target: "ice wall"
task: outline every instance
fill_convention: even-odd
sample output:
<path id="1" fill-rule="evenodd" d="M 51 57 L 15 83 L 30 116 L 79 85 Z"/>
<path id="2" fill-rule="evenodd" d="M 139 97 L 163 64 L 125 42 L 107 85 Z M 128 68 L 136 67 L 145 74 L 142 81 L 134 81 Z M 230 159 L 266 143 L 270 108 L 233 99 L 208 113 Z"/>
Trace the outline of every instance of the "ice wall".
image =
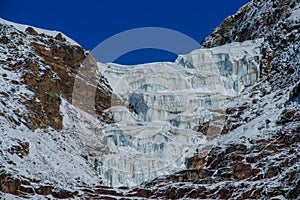
<path id="1" fill-rule="evenodd" d="M 124 185 L 132 186 L 179 169 L 184 168 L 185 157 L 199 146 L 207 141 L 205 136 L 196 128 L 206 123 L 216 121 L 219 127 L 214 129 L 213 134 L 218 135 L 222 125 L 222 114 L 225 110 L 228 101 L 233 101 L 245 87 L 254 83 L 259 76 L 260 40 L 240 42 L 209 49 L 198 49 L 186 55 L 180 55 L 174 63 L 153 63 L 130 66 L 124 66 L 116 64 L 98 64 L 100 70 L 108 80 L 113 89 L 113 92 L 123 100 L 124 106 L 116 104 L 105 111 L 113 118 L 114 123 L 106 126 L 102 134 L 102 142 L 106 145 L 106 149 L 100 158 L 97 165 L 99 173 L 107 185 L 116 186 Z"/>

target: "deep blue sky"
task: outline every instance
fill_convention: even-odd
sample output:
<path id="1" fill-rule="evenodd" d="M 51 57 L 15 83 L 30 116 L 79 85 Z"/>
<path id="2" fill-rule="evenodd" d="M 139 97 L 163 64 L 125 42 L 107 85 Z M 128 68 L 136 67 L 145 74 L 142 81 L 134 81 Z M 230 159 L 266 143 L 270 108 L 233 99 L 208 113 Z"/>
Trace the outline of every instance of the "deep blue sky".
<path id="1" fill-rule="evenodd" d="M 129 29 L 148 26 L 169 28 L 183 33 L 191 37 L 200 43 L 205 37 L 229 15 L 233 14 L 243 5 L 250 0 L 235 0 L 231 1 L 221 0 L 124 0 L 87 0 L 83 1 L 69 0 L 51 0 L 47 1 L 39 0 L 0 0 L 0 17 L 11 21 L 30 25 L 51 30 L 59 30 L 75 40 L 86 49 L 91 50 L 102 41 L 115 34 Z M 130 64 L 157 61 L 166 61 L 174 60 L 175 55 L 159 50 L 138 50 L 122 56 L 115 62 L 126 64 Z"/>

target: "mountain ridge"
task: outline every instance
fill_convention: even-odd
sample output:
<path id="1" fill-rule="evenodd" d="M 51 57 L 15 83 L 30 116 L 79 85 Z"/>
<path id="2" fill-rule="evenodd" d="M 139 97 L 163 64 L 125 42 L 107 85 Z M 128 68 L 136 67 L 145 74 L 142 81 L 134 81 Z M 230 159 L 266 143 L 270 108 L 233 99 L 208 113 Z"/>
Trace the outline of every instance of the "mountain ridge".
<path id="1" fill-rule="evenodd" d="M 32 27 L 18 33 L 13 27 L 1 24 L 1 47 L 4 53 L 0 55 L 2 79 L 1 84 L 1 105 L 0 110 L 2 138 L 0 151 L 1 155 L 1 194 L 4 198 L 29 197 L 42 198 L 93 198 L 97 199 L 114 198 L 165 198 L 169 199 L 188 198 L 235 198 L 239 199 L 252 198 L 295 199 L 299 198 L 299 186 L 300 176 L 299 171 L 300 114 L 299 97 L 300 93 L 299 80 L 299 36 L 298 29 L 300 20 L 297 14 L 300 7 L 298 1 L 275 1 L 254 0 L 239 10 L 237 14 L 229 17 L 202 42 L 202 48 L 214 47 L 233 42 L 241 42 L 252 39 L 264 38 L 261 48 L 260 73 L 259 79 L 252 85 L 245 88 L 239 95 L 238 101 L 228 105 L 225 111 L 225 120 L 221 135 L 217 137 L 215 142 L 199 148 L 197 153 L 186 159 L 187 169 L 159 177 L 132 188 L 123 187 L 115 188 L 103 186 L 94 169 L 98 167 L 96 158 L 101 156 L 98 143 L 99 136 L 88 130 L 102 131 L 107 116 L 103 118 L 102 111 L 111 106 L 112 91 L 106 79 L 100 72 L 97 76 L 104 85 L 97 89 L 99 96 L 99 121 L 95 120 L 91 114 L 82 112 L 71 104 L 72 86 L 76 72 L 86 58 L 94 71 L 88 73 L 96 73 L 96 62 L 81 48 L 68 44 L 63 35 L 48 36 L 42 35 Z M 77 118 L 84 119 L 84 124 L 69 121 Z M 45 87 L 50 82 L 58 87 L 54 89 Z M 56 165 L 64 166 L 66 170 L 59 169 Z M 39 119 L 40 111 L 46 115 Z M 67 85 L 61 87 L 61 80 Z M 201 132 L 207 128 L 204 123 Z M 92 108 L 80 108 L 87 111 Z M 27 45 L 28 41 L 36 42 Z M 26 60 L 21 60 L 25 56 Z"/>

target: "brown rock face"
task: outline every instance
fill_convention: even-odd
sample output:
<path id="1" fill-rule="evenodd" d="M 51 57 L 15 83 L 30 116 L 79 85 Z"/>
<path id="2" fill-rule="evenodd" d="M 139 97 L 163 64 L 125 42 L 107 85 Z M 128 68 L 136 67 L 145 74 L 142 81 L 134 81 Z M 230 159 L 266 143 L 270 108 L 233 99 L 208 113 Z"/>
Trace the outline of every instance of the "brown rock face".
<path id="1" fill-rule="evenodd" d="M 72 91 L 72 86 L 74 79 L 72 75 L 76 74 L 79 67 L 84 58 L 84 51 L 79 47 L 75 47 L 64 45 L 58 47 L 50 43 L 50 49 L 46 48 L 46 46 L 36 43 L 32 43 L 32 48 L 43 58 L 42 65 L 50 66 L 44 71 L 42 76 L 39 76 L 36 70 L 40 68 L 41 63 L 29 63 L 29 66 L 36 66 L 28 73 L 32 74 L 28 80 L 28 74 L 24 75 L 25 82 L 30 84 L 29 88 L 35 92 L 36 96 L 29 102 L 25 103 L 26 107 L 31 111 L 30 120 L 30 126 L 32 129 L 39 128 L 46 128 L 48 125 L 57 130 L 62 129 L 62 117 L 60 114 L 59 108 L 61 101 L 61 95 L 70 100 Z"/>
<path id="2" fill-rule="evenodd" d="M 18 145 L 12 146 L 8 151 L 9 153 L 18 155 L 21 158 L 23 158 L 28 155 L 29 151 L 29 142 L 24 142 L 20 141 L 19 143 L 18 141 Z"/>
<path id="3" fill-rule="evenodd" d="M 25 31 L 27 33 L 31 35 L 35 36 L 39 35 L 37 31 L 33 28 L 32 27 L 28 27 Z"/>
<path id="4" fill-rule="evenodd" d="M 79 193 L 75 191 L 76 192 L 73 192 L 65 190 L 58 190 L 60 191 L 56 191 L 52 192 L 52 196 L 55 198 L 62 199 L 73 198 Z"/>
<path id="5" fill-rule="evenodd" d="M 32 129 L 52 127 L 57 130 L 62 130 L 62 117 L 60 112 L 61 98 L 63 97 L 72 103 L 72 96 L 75 78 L 81 66 L 85 66 L 85 75 L 90 76 L 81 83 L 81 87 L 86 87 L 90 84 L 88 78 L 93 78 L 96 84 L 91 87 L 95 88 L 84 91 L 80 95 L 85 98 L 93 98 L 92 108 L 81 108 L 86 111 L 93 110 L 102 118 L 102 111 L 110 106 L 111 98 L 111 90 L 107 83 L 106 79 L 100 75 L 95 77 L 97 67 L 96 62 L 91 54 L 87 54 L 81 47 L 69 44 L 60 32 L 55 38 L 42 34 L 38 34 L 37 31 L 30 27 L 27 27 L 26 32 L 30 37 L 16 30 L 12 30 L 14 34 L 8 33 L 14 35 L 15 45 L 24 45 L 29 42 L 26 48 L 33 52 L 30 56 L 16 52 L 16 56 L 10 58 L 9 66 L 11 70 L 18 70 L 22 75 L 24 82 L 34 94 L 34 97 L 22 101 L 29 113 L 26 117 L 26 125 Z M 5 34 L 2 38 L 3 43 L 7 43 L 11 40 Z M 3 30 L 6 31 L 6 29 L 11 31 L 12 27 L 3 26 Z M 13 53 L 15 46 L 7 46 L 7 48 L 11 48 Z M 20 60 L 12 65 L 14 59 Z M 92 94 L 86 94 L 90 91 L 95 92 Z M 15 84 L 22 84 L 16 81 Z"/>
<path id="6" fill-rule="evenodd" d="M 233 172 L 234 172 L 234 174 L 238 180 L 240 180 L 248 178 L 252 175 L 251 174 L 252 169 L 250 164 L 246 164 L 239 162 L 235 164 Z"/>
<path id="7" fill-rule="evenodd" d="M 65 42 L 66 40 L 67 39 L 63 37 L 61 33 L 58 33 L 55 37 L 55 39 L 60 40 L 58 41 Z"/>
<path id="8" fill-rule="evenodd" d="M 21 185 L 21 181 L 18 179 L 16 179 L 11 176 L 10 175 L 3 172 L 0 172 L 0 191 L 5 192 L 3 193 L 18 194 L 19 189 Z"/>
<path id="9" fill-rule="evenodd" d="M 53 186 L 41 186 L 37 188 L 36 187 L 35 192 L 38 194 L 43 195 L 47 195 L 51 194 L 54 188 Z"/>
<path id="10" fill-rule="evenodd" d="M 84 88 L 79 95 L 83 98 L 92 98 L 93 105 L 81 105 L 82 110 L 96 114 L 102 120 L 102 111 L 110 106 L 112 93 L 106 79 L 100 74 L 95 75 L 97 70 L 97 65 L 92 55 L 79 46 L 71 45 L 61 33 L 57 34 L 54 38 L 43 33 L 39 34 L 34 28 L 28 27 L 24 33 L 19 31 L 13 27 L 4 24 L 0 24 L 1 28 L 0 33 L 1 34 L 0 41 L 1 49 L 7 50 L 7 60 L 0 60 L 0 64 L 7 70 L 21 74 L 21 81 L 11 80 L 12 84 L 17 85 L 23 85 L 24 82 L 33 95 L 24 94 L 24 97 L 20 99 L 20 102 L 25 105 L 29 113 L 17 115 L 21 118 L 16 120 L 15 117 L 7 116 L 11 121 L 17 125 L 23 123 L 32 130 L 39 128 L 44 128 L 51 127 L 57 130 L 63 129 L 62 117 L 60 112 L 61 98 L 67 99 L 70 103 L 74 103 L 72 97 L 74 89 L 74 84 L 76 76 L 80 72 L 79 76 L 84 77 L 83 81 L 80 83 L 80 87 Z M 26 49 L 26 54 L 22 51 L 17 51 L 18 47 Z M 5 94 L 9 100 L 14 91 L 9 94 Z M 90 84 L 92 78 L 94 84 Z M 1 111 L 0 115 L 5 115 Z M 26 120 L 21 120 L 22 116 Z M 88 89 L 86 90 L 87 87 L 93 87 Z M 7 79 L 11 77 L 3 77 Z"/>

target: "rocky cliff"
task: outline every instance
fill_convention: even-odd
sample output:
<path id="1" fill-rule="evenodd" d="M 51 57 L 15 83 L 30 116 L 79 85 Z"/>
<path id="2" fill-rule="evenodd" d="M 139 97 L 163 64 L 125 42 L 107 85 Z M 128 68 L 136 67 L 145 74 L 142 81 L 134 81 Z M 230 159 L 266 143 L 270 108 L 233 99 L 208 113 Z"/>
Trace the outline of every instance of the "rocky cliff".
<path id="1" fill-rule="evenodd" d="M 110 106 L 112 93 L 106 79 L 97 72 L 97 65 L 91 54 L 69 38 L 58 32 L 39 29 L 13 23 L 0 19 L 0 59 L 1 73 L 0 88 L 1 101 L 0 105 L 1 149 L 1 192 L 8 193 L 25 197 L 33 193 L 46 195 L 51 193 L 54 197 L 61 196 L 59 189 L 56 195 L 54 190 L 57 186 L 63 188 L 61 184 L 68 182 L 87 181 L 98 182 L 97 174 L 84 158 L 84 153 L 82 141 L 75 138 L 73 130 L 65 125 L 72 126 L 69 122 L 63 119 L 65 114 L 62 109 L 63 104 L 71 103 L 74 82 L 80 68 L 84 67 L 90 70 L 84 73 L 97 76 L 98 84 L 91 86 L 88 80 L 82 78 L 81 87 L 93 87 L 97 94 L 89 94 L 89 90 L 83 91 L 86 98 L 93 95 L 96 103 L 94 108 L 79 107 L 87 112 L 92 108 L 98 114 L 97 118 L 102 119 L 102 111 Z M 31 184 L 40 183 L 36 187 Z M 51 184 L 46 183 L 51 179 Z M 58 185 L 55 180 L 60 180 Z M 100 123 L 97 119 L 95 124 Z M 79 157 L 76 160 L 76 153 Z"/>
<path id="2" fill-rule="evenodd" d="M 300 183 L 300 94 L 299 49 L 300 3 L 295 0 L 279 1 L 254 0 L 240 9 L 235 15 L 230 16 L 203 41 L 200 49 L 179 57 L 175 63 L 158 63 L 150 66 L 147 78 L 141 79 L 141 74 L 145 74 L 146 66 L 133 66 L 125 69 L 115 64 L 108 65 L 96 63 L 89 53 L 62 34 L 13 24 L 1 20 L 0 49 L 1 83 L 0 122 L 1 133 L 0 150 L 1 158 L 0 171 L 1 195 L 5 198 L 45 198 L 49 197 L 60 198 L 131 199 L 141 198 L 164 199 L 193 198 L 198 199 L 299 199 Z M 123 160 L 117 150 L 123 150 L 128 155 L 134 156 L 148 167 L 144 155 L 150 160 L 163 153 L 176 157 L 171 168 L 164 167 L 163 173 L 150 174 L 150 180 L 143 182 L 135 175 L 134 170 L 144 173 L 148 170 L 140 167 L 130 160 Z M 80 81 L 84 88 L 89 84 L 97 91 L 96 95 L 87 93 L 81 94 L 88 99 L 95 98 L 95 107 L 86 107 L 78 102 L 72 102 L 73 85 L 78 70 L 86 65 L 92 70 L 81 74 Z M 120 183 L 127 185 L 121 170 L 133 169 L 127 180 L 134 181 L 133 187 L 119 187 Z M 221 86 L 221 91 L 225 92 L 221 101 L 212 94 L 207 95 L 207 91 L 217 91 L 211 86 Z M 166 77 L 162 79 L 152 72 L 166 66 Z M 180 159 L 176 158 L 183 153 L 172 149 L 174 144 L 176 149 L 195 149 Z M 96 74 L 98 82 L 91 85 L 86 77 Z M 188 98 L 194 104 L 191 110 L 182 105 Z M 180 141 L 188 141 L 184 147 L 167 140 L 174 141 L 179 136 Z M 204 139 L 197 143 L 190 139 L 191 135 Z M 203 85 L 207 86 L 205 92 L 198 90 Z M 216 66 L 208 72 L 205 66 Z M 162 129 L 158 120 L 164 121 Z M 174 103 L 175 107 L 164 107 Z M 254 43 L 255 49 L 248 46 Z M 117 177 L 110 174 L 113 170 Z M 193 93 L 185 93 L 192 89 Z M 134 143 L 140 141 L 140 146 Z M 184 164 L 184 169 L 180 168 Z"/>
<path id="3" fill-rule="evenodd" d="M 86 65 L 90 70 L 90 74 L 97 72 L 96 62 L 90 53 L 84 50 L 78 45 L 69 42 L 63 37 L 61 33 L 57 33 L 52 36 L 42 32 L 38 33 L 34 28 L 23 26 L 20 28 L 11 25 L 3 20 L 1 24 L 1 62 L 3 79 L 8 82 L 11 81 L 13 85 L 24 85 L 33 94 L 25 98 L 19 97 L 21 102 L 26 108 L 28 115 L 25 124 L 32 130 L 39 128 L 44 128 L 51 127 L 57 130 L 62 130 L 62 117 L 59 110 L 61 103 L 61 97 L 72 103 L 72 96 L 74 81 L 80 67 Z M 110 106 L 111 89 L 104 77 L 99 76 L 99 80 L 102 84 L 96 86 L 104 85 L 104 88 L 97 88 L 97 95 L 101 101 L 96 105 L 99 113 Z M 17 75 L 20 80 L 8 80 L 13 78 L 5 74 L 5 70 Z M 18 91 L 13 91 L 10 93 L 3 93 L 3 96 L 10 100 L 12 94 Z M 83 94 L 89 97 L 90 94 Z M 21 118 L 18 122 L 21 123 Z M 83 84 L 87 84 L 85 81 Z M 82 109 L 87 110 L 87 108 Z"/>

